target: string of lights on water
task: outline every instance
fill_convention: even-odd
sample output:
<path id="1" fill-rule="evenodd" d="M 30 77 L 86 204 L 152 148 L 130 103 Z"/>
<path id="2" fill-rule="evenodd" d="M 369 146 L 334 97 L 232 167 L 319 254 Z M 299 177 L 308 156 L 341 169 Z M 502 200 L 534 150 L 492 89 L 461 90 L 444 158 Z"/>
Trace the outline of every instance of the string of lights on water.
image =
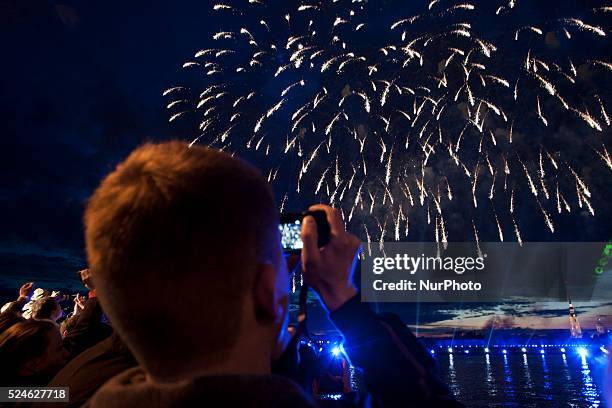
<path id="1" fill-rule="evenodd" d="M 469 406 L 500 406 L 504 405 L 538 406 L 542 405 L 599 407 L 604 405 L 601 398 L 603 370 L 607 362 L 608 351 L 604 348 L 593 350 L 580 346 L 559 347 L 558 345 L 526 346 L 517 345 L 510 347 L 472 348 L 452 348 L 436 350 L 430 350 L 437 360 L 441 373 L 455 395 Z"/>
<path id="2" fill-rule="evenodd" d="M 570 341 L 562 343 L 534 344 L 474 345 L 459 340 L 454 347 L 445 347 L 445 341 L 432 341 L 435 346 L 428 349 L 430 354 L 436 361 L 441 375 L 457 398 L 469 406 L 497 406 L 518 404 L 522 406 L 532 405 L 536 406 L 550 404 L 597 407 L 601 406 L 602 373 L 609 357 L 609 349 L 604 345 L 597 345 L 584 341 Z M 315 348 L 320 355 L 328 354 L 335 359 L 349 359 L 341 338 L 322 336 L 313 341 L 303 342 Z M 359 390 L 363 381 L 360 371 L 351 365 L 349 369 L 351 387 L 355 390 Z M 342 394 L 324 395 L 325 399 L 340 399 Z"/>

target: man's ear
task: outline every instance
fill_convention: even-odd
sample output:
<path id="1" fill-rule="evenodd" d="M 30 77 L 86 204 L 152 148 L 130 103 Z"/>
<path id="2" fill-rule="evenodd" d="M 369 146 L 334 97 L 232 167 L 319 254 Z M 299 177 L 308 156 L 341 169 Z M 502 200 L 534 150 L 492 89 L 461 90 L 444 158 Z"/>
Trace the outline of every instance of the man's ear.
<path id="1" fill-rule="evenodd" d="M 277 320 L 278 307 L 277 303 L 278 299 L 275 298 L 276 274 L 276 270 L 272 264 L 267 262 L 258 264 L 253 289 L 253 296 L 255 315 L 258 322 L 266 324 L 272 323 Z"/>

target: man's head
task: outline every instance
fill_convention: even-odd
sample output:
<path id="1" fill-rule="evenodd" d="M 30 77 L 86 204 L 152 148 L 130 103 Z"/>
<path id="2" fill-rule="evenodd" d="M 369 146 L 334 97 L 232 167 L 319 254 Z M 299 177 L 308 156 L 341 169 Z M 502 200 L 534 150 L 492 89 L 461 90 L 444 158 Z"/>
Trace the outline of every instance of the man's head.
<path id="1" fill-rule="evenodd" d="M 88 260 L 97 293 L 108 316 L 139 361 L 154 378 L 161 380 L 176 380 L 222 365 L 246 347 L 245 342 L 266 344 L 271 354 L 284 323 L 287 306 L 287 275 L 283 265 L 278 233 L 278 214 L 270 187 L 258 171 L 244 162 L 221 152 L 198 146 L 190 147 L 180 141 L 158 144 L 147 144 L 137 149 L 109 175 L 104 179 L 89 201 L 84 215 Z"/>
<path id="2" fill-rule="evenodd" d="M 64 338 L 73 330 L 76 325 L 78 321 L 78 315 L 72 315 L 63 321 L 60 325 L 60 333 L 62 337 L 63 338 Z"/>
<path id="3" fill-rule="evenodd" d="M 93 290 L 94 286 L 89 268 L 86 268 L 79 271 L 78 272 L 79 279 L 88 290 Z"/>
<path id="4" fill-rule="evenodd" d="M 60 305 L 54 297 L 49 296 L 35 301 L 32 306 L 32 310 L 31 314 L 32 318 L 40 320 L 45 319 L 50 320 L 55 322 L 61 318 L 63 314 L 63 311 Z"/>
<path id="5" fill-rule="evenodd" d="M 20 377 L 39 376 L 51 378 L 62 368 L 66 361 L 67 353 L 63 346 L 62 340 L 56 324 L 46 320 L 36 320 L 32 319 L 15 323 L 0 334 L 0 359 L 3 363 L 3 368 L 0 377 L 4 384 L 13 383 Z"/>

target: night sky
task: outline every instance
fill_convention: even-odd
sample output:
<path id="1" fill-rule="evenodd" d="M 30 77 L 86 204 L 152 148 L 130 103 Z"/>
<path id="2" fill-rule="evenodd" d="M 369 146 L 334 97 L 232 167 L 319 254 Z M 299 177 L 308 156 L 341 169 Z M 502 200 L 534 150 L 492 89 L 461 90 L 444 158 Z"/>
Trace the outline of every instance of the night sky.
<path id="1" fill-rule="evenodd" d="M 209 2 L 130 1 L 126 2 L 0 0 L 0 23 L 2 50 L 0 85 L 1 104 L 0 173 L 0 300 L 14 296 L 21 281 L 34 280 L 39 286 L 80 290 L 74 272 L 85 265 L 81 216 L 86 200 L 102 177 L 135 147 L 144 141 L 174 138 L 191 139 L 195 134 L 187 127 L 170 125 L 161 91 L 180 82 L 183 74 L 181 66 L 194 52 L 211 44 L 211 37 L 222 22 L 213 16 Z M 588 182 L 595 186 L 593 201 L 597 217 L 587 217 L 585 213 L 557 220 L 557 234 L 550 234 L 538 215 L 530 219 L 528 209 L 524 223 L 530 229 L 528 239 L 536 241 L 606 241 L 612 234 L 610 171 L 602 171 L 600 162 L 596 169 L 587 173 Z M 431 312 L 423 312 L 420 322 L 431 322 L 470 317 L 475 327 L 486 323 L 488 314 L 508 312 L 494 307 L 483 307 L 468 314 L 445 308 Z M 540 306 L 533 316 L 566 316 L 566 311 L 561 305 Z M 411 323 L 416 323 L 413 305 L 403 309 Z M 541 2 L 536 13 L 546 13 L 554 2 Z M 610 152 L 610 129 L 606 126 L 603 136 Z M 592 306 L 600 313 L 610 310 L 611 304 Z M 571 2 L 578 9 L 592 6 L 591 2 Z M 496 240 L 494 233 L 484 229 L 484 239 Z M 420 234 L 416 238 L 431 240 L 428 235 Z M 415 230 L 425 221 L 416 219 Z"/>
<path id="2" fill-rule="evenodd" d="M 84 266 L 82 223 L 81 219 L 84 203 L 102 177 L 136 146 L 146 140 L 160 140 L 179 137 L 167 125 L 161 90 L 173 81 L 183 57 L 191 53 L 198 43 L 210 37 L 211 27 L 206 23 L 207 5 L 203 1 L 181 6 L 165 2 L 88 2 L 2 1 L 0 11 L 4 55 L 2 69 L 2 134 L 0 184 L 2 201 L 0 254 L 2 287 L 15 287 L 17 279 L 73 281 L 72 271 Z"/>

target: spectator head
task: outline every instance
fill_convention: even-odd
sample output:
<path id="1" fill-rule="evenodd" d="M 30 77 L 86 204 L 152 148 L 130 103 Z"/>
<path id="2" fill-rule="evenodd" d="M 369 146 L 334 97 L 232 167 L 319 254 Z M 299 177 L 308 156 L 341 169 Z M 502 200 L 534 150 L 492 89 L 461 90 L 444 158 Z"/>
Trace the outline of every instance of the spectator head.
<path id="1" fill-rule="evenodd" d="M 31 299 L 29 300 L 34 301 L 39 300 L 49 296 L 49 292 L 42 288 L 36 288 L 32 294 Z"/>
<path id="2" fill-rule="evenodd" d="M 58 372 L 65 363 L 66 355 L 57 325 L 51 322 L 42 320 L 27 320 L 13 324 L 13 325 L 0 334 L 0 360 L 2 364 L 1 383 L 6 385 L 13 384 L 30 385 L 23 379 L 30 378 L 45 378 L 49 379 Z M 46 385 L 44 384 L 35 384 L 31 385 Z"/>
<path id="3" fill-rule="evenodd" d="M 79 316 L 73 315 L 64 320 L 60 325 L 60 331 L 62 338 L 65 338 L 71 331 L 76 325 Z"/>
<path id="4" fill-rule="evenodd" d="M 50 296 L 38 300 L 33 303 L 32 308 L 31 317 L 38 320 L 46 319 L 55 322 L 62 317 L 63 311 L 61 307 L 55 298 Z"/>
<path id="5" fill-rule="evenodd" d="M 10 327 L 17 323 L 25 321 L 26 319 L 22 317 L 20 313 L 12 311 L 7 311 L 0 314 L 0 334 Z"/>
<path id="6" fill-rule="evenodd" d="M 147 144 L 137 149 L 109 175 L 105 178 L 89 200 L 84 219 L 88 261 L 99 299 L 108 316 L 137 359 L 153 378 L 160 381 L 171 381 L 190 377 L 203 372 L 221 372 L 227 367 L 274 354 L 286 326 L 288 295 L 288 277 L 279 242 L 278 214 L 270 187 L 258 171 L 246 163 L 219 151 L 178 142 Z"/>
<path id="7" fill-rule="evenodd" d="M 49 292 L 41 288 L 36 288 L 33 292 L 28 303 L 24 306 L 22 312 L 22 316 L 28 319 L 32 318 L 33 307 L 34 303 L 49 296 Z"/>
<path id="8" fill-rule="evenodd" d="M 84 268 L 86 269 L 79 270 L 78 273 L 79 278 L 85 287 L 89 290 L 93 290 L 95 288 L 94 287 L 91 275 L 89 268 Z"/>

